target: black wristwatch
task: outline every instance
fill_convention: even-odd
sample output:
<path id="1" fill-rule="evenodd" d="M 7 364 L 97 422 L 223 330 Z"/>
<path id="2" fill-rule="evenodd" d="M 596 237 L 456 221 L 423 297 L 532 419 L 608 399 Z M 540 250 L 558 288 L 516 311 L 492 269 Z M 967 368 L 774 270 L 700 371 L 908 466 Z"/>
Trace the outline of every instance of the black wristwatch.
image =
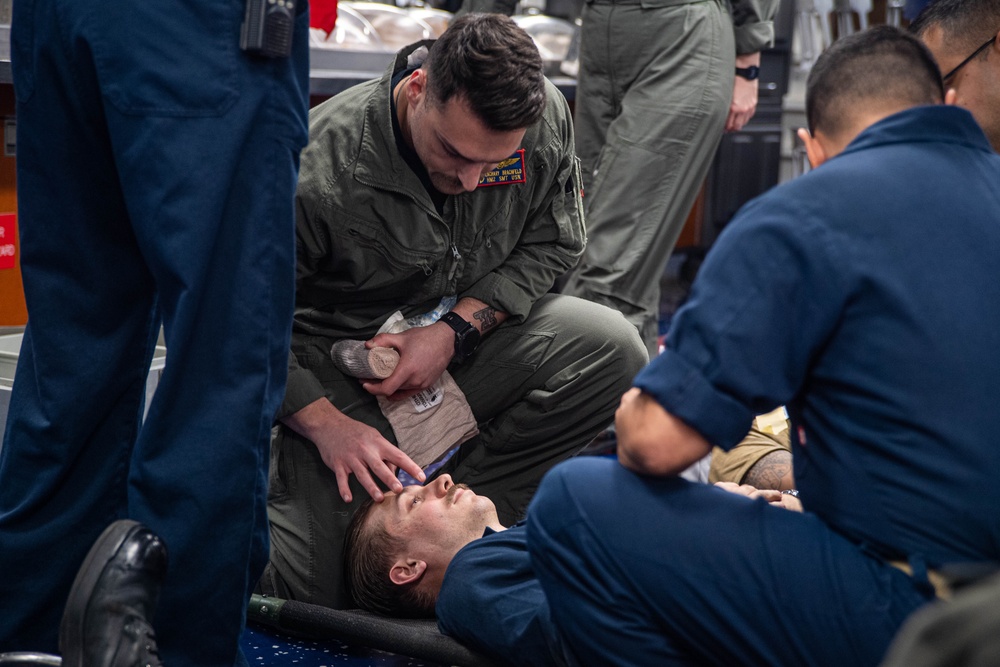
<path id="1" fill-rule="evenodd" d="M 743 69 L 738 67 L 735 70 L 736 75 L 750 81 L 759 79 L 760 69 L 757 65 L 752 65 Z"/>
<path id="2" fill-rule="evenodd" d="M 480 332 L 472 325 L 454 312 L 448 312 L 441 317 L 441 320 L 450 326 L 455 332 L 455 350 L 454 361 L 461 363 L 475 352 L 480 342 L 481 336 Z"/>

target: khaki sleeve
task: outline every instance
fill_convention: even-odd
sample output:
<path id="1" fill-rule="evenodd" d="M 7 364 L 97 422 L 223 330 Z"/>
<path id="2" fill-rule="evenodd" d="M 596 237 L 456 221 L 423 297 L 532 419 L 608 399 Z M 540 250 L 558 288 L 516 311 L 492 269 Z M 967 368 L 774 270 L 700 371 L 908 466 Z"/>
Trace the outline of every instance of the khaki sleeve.
<path id="1" fill-rule="evenodd" d="M 753 466 L 764 457 L 773 452 L 780 451 L 791 451 L 789 432 L 787 428 L 776 434 L 769 433 L 759 429 L 757 420 L 746 437 L 728 452 L 717 447 L 713 449 L 708 481 L 713 484 L 722 481 L 740 484 Z"/>

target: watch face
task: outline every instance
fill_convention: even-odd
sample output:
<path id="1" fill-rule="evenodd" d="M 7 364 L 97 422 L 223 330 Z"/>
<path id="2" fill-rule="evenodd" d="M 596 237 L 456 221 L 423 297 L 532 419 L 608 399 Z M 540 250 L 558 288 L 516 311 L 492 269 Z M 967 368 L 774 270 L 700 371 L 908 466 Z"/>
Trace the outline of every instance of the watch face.
<path id="1" fill-rule="evenodd" d="M 480 340 L 480 332 L 469 324 L 469 328 L 461 333 L 458 338 L 456 347 L 461 348 L 457 351 L 464 357 L 470 356 L 478 347 Z"/>

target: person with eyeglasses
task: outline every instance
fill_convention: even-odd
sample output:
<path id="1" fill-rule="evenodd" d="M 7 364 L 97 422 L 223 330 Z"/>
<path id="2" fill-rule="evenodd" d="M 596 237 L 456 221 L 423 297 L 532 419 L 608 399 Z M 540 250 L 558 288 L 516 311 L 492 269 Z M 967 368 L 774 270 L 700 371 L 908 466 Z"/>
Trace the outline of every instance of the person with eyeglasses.
<path id="1" fill-rule="evenodd" d="M 928 5 L 909 28 L 923 40 L 933 54 L 941 69 L 949 101 L 969 110 L 986 133 L 994 150 L 1000 153 L 1000 0 L 938 0 Z"/>
<path id="2" fill-rule="evenodd" d="M 1000 423 L 995 397 L 1000 393 L 1000 282 L 1000 159 L 967 109 L 941 104 L 945 94 L 937 64 L 921 40 L 895 28 L 881 26 L 834 41 L 811 68 L 805 93 L 809 130 L 801 132 L 813 169 L 744 206 L 711 249 L 694 282 L 690 298 L 672 321 L 664 350 L 637 376 L 616 413 L 617 461 L 577 457 L 554 467 L 541 482 L 526 516 L 526 547 L 553 621 L 577 665 L 877 666 L 903 622 L 926 603 L 951 594 L 958 571 L 987 570 L 1000 564 L 1000 451 L 995 442 Z M 676 475 L 716 445 L 730 450 L 746 430 L 753 413 L 786 404 L 791 419 L 793 469 L 804 513 L 783 511 L 687 482 Z"/>

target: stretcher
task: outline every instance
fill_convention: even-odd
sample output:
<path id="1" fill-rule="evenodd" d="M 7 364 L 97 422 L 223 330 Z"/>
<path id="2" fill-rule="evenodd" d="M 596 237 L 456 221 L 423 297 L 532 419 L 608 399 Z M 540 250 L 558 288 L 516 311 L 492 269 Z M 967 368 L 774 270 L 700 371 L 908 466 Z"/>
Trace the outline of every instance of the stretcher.
<path id="1" fill-rule="evenodd" d="M 297 601 L 254 595 L 248 609 L 248 623 L 277 629 L 292 636 L 314 639 L 332 639 L 351 645 L 360 646 L 440 664 L 461 667 L 498 667 L 498 663 L 470 649 L 440 632 L 435 621 L 430 619 L 402 619 L 386 617 L 361 610 L 338 610 Z"/>

